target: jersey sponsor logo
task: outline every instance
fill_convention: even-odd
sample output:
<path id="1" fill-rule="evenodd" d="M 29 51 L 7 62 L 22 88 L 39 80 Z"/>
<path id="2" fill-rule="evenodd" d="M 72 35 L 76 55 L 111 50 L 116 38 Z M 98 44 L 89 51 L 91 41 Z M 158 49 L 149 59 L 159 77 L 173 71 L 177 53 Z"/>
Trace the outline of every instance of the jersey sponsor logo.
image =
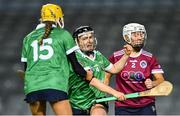
<path id="1" fill-rule="evenodd" d="M 121 76 L 124 80 L 128 81 L 129 80 L 134 81 L 138 81 L 139 82 L 143 80 L 144 78 L 145 80 L 145 78 L 144 74 L 140 71 L 134 72 L 136 71 L 123 71 L 121 72 Z"/>
<path id="2" fill-rule="evenodd" d="M 141 68 L 146 68 L 147 66 L 147 62 L 144 60 L 143 59 L 140 63 Z"/>

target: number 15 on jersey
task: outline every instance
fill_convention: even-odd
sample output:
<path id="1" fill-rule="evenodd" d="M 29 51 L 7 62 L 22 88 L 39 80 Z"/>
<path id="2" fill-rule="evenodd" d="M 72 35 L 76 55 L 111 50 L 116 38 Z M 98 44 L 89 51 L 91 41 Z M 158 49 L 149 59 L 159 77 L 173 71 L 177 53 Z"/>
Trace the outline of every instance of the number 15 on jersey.
<path id="1" fill-rule="evenodd" d="M 31 44 L 31 45 L 33 48 L 33 57 L 34 61 L 37 61 L 38 59 L 45 60 L 49 59 L 53 56 L 54 52 L 53 48 L 51 46 L 52 42 L 52 38 L 46 38 L 48 39 L 43 39 L 43 44 L 40 46 L 38 46 L 39 42 L 38 44 L 38 40 L 34 40 Z M 45 49 L 48 53 L 44 55 L 45 54 L 41 54 L 37 51 L 45 51 Z"/>

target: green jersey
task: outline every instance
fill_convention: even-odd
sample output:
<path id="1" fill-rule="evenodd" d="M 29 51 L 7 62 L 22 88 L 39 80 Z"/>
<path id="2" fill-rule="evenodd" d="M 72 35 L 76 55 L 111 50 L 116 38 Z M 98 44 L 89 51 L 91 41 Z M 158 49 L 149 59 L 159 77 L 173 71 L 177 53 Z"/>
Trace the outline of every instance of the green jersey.
<path id="1" fill-rule="evenodd" d="M 48 38 L 44 39 L 43 40 L 43 44 L 41 45 L 39 44 L 39 40 L 42 36 L 44 33 L 44 26 L 43 28 L 37 29 L 33 31 L 28 35 L 24 38 L 23 43 L 22 54 L 21 61 L 23 62 L 27 62 L 27 67 L 25 75 L 25 82 L 24 86 L 25 94 L 27 94 L 34 91 L 45 89 L 52 89 L 61 90 L 67 93 L 68 89 L 69 71 L 70 71 L 69 66 L 69 62 L 66 55 L 70 54 L 71 53 L 78 48 L 75 44 L 75 43 L 71 35 L 65 30 L 61 28 L 54 27 L 50 34 Z"/>
<path id="2" fill-rule="evenodd" d="M 92 101 L 97 98 L 104 97 L 105 97 L 105 93 L 102 92 L 95 88 L 96 87 L 91 86 L 78 75 L 77 76 L 74 72 L 70 78 L 69 83 L 69 97 L 72 107 L 78 109 L 84 110 L 89 109 L 92 105 Z M 79 63 L 86 69 L 92 69 L 93 73 L 93 75 L 97 78 L 102 82 L 104 81 L 105 74 L 104 70 L 108 70 L 110 69 L 112 65 L 108 60 L 108 59 L 103 56 L 100 52 L 96 51 L 94 51 L 94 58 L 92 59 L 88 57 L 88 56 L 84 54 L 79 50 L 76 52 L 76 56 L 77 58 Z"/>

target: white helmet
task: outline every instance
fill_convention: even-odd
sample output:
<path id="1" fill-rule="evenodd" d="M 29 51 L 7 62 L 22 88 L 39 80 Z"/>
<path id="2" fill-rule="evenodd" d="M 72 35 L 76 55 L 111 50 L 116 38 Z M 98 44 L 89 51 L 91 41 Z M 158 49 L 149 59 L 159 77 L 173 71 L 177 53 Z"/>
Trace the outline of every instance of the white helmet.
<path id="1" fill-rule="evenodd" d="M 144 25 L 143 25 L 136 23 L 130 23 L 126 25 L 123 27 L 123 37 L 126 42 L 130 44 L 131 44 L 132 40 L 131 39 L 131 33 L 134 32 L 143 32 L 144 34 L 144 44 L 147 38 L 147 35 Z"/>

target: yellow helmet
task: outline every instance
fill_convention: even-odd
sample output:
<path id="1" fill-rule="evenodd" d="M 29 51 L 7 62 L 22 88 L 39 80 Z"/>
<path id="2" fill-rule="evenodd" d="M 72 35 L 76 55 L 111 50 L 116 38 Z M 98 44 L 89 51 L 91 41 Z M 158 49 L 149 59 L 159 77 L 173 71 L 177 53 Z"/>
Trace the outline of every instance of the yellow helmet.
<path id="1" fill-rule="evenodd" d="M 60 6 L 53 4 L 45 4 L 47 5 L 43 5 L 41 11 L 41 20 L 42 22 L 47 21 L 49 21 L 58 22 L 60 18 L 62 18 L 64 15 Z"/>

